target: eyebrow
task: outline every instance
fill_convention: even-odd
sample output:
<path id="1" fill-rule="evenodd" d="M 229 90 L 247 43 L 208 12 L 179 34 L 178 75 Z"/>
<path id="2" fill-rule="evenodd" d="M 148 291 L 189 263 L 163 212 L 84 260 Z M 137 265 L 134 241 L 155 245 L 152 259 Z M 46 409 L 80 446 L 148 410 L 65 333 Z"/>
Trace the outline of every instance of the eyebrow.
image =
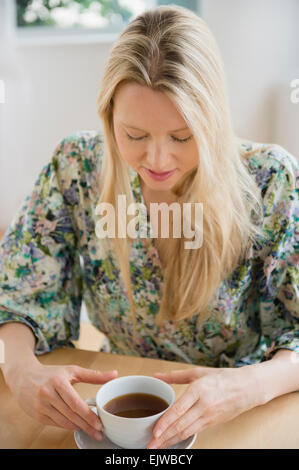
<path id="1" fill-rule="evenodd" d="M 137 130 L 145 132 L 148 132 L 144 130 L 130 125 L 123 122 L 121 123 L 123 124 L 127 127 Z M 188 127 L 184 127 L 185 128 L 183 128 L 178 129 L 174 130 L 167 131 L 171 133 L 172 132 L 176 132 L 188 129 Z"/>

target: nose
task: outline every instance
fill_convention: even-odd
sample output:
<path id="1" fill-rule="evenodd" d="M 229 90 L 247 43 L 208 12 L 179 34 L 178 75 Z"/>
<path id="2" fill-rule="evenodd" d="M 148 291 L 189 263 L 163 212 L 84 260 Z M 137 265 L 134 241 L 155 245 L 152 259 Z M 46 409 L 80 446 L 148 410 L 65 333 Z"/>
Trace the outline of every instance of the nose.
<path id="1" fill-rule="evenodd" d="M 158 173 L 162 173 L 174 169 L 173 160 L 167 148 L 167 146 L 153 143 L 150 147 L 148 151 L 147 160 L 146 158 L 147 162 L 146 167 Z"/>

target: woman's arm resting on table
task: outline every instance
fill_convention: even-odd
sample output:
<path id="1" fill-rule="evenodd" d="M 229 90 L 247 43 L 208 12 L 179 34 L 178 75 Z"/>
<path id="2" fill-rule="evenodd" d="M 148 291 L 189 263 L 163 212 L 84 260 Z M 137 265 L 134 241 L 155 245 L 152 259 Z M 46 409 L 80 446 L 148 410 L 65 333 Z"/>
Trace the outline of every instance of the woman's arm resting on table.
<path id="1" fill-rule="evenodd" d="M 169 383 L 190 384 L 185 393 L 164 413 L 155 426 L 153 433 L 154 437 L 148 444 L 147 448 L 167 448 L 210 426 L 231 420 L 242 413 L 257 406 L 262 405 L 280 395 L 299 390 L 299 354 L 289 350 L 279 350 L 272 359 L 258 364 L 249 365 L 237 368 L 223 368 L 199 367 L 188 370 L 180 370 L 167 373 L 155 373 L 156 377 Z"/>
<path id="2" fill-rule="evenodd" d="M 31 417 L 44 424 L 60 427 L 70 430 L 82 429 L 95 439 L 102 439 L 100 420 L 81 397 L 72 385 L 78 382 L 97 384 L 103 384 L 117 375 L 117 371 L 102 371 L 86 369 L 76 365 L 44 365 L 34 356 L 50 352 L 61 347 L 73 347 L 72 341 L 79 337 L 83 287 L 83 276 L 78 245 L 78 236 L 74 216 L 74 206 L 79 204 L 78 196 L 66 197 L 70 190 L 73 195 L 77 192 L 72 183 L 76 182 L 79 190 L 82 143 L 81 135 L 76 133 L 63 140 L 56 148 L 50 162 L 43 167 L 30 194 L 18 211 L 0 244 L 0 326 L 0 336 L 5 348 L 5 362 L 1 367 L 7 385 L 23 410 Z"/>

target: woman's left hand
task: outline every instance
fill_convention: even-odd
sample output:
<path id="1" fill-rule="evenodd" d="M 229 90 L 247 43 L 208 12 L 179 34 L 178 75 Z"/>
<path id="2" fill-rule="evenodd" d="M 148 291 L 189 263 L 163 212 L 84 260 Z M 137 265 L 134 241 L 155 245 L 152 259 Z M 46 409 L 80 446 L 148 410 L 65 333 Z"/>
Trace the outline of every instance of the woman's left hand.
<path id="1" fill-rule="evenodd" d="M 166 373 L 155 373 L 154 376 L 170 384 L 190 384 L 188 388 L 162 416 L 155 425 L 153 432 L 154 438 L 148 443 L 147 448 L 167 448 L 210 426 L 228 421 L 248 410 L 263 403 L 257 380 L 254 373 L 254 364 L 237 368 L 196 367 L 189 370 L 179 370 Z M 162 432 L 158 438 L 158 431 Z"/>

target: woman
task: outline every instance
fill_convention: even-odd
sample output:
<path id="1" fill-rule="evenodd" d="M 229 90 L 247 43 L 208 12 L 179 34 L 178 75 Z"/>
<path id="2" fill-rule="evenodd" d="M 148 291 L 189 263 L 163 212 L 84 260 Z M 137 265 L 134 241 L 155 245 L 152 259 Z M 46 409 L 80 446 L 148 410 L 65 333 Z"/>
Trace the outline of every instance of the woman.
<path id="1" fill-rule="evenodd" d="M 77 366 L 42 366 L 36 356 L 71 343 L 79 334 L 79 321 L 82 298 L 86 303 L 90 320 L 109 340 L 105 351 L 180 361 L 199 365 L 191 370 L 155 375 L 170 383 L 190 383 L 189 387 L 155 426 L 153 438 L 147 448 L 167 447 L 214 424 L 226 421 L 279 395 L 299 389 L 298 236 L 298 189 L 298 164 L 295 158 L 278 145 L 256 143 L 237 138 L 232 129 L 221 58 L 214 39 L 204 22 L 192 12 L 177 6 L 162 6 L 142 13 L 127 26 L 112 49 L 104 74 L 98 99 L 98 111 L 104 127 L 103 132 L 83 131 L 68 136 L 58 145 L 50 162 L 41 172 L 32 192 L 11 224 L 1 244 L 0 309 L 0 338 L 5 341 L 7 362 L 1 366 L 6 382 L 27 413 L 44 423 L 69 429 L 81 428 L 97 439 L 101 439 L 101 423 L 70 385 L 76 382 L 103 383 L 115 377 L 118 371 L 90 371 Z M 110 236 L 111 224 L 108 216 L 108 237 L 104 239 L 100 225 L 103 203 L 118 207 L 118 195 L 125 195 L 127 204 L 142 204 L 150 211 L 153 203 L 180 204 L 203 203 L 202 225 L 191 213 L 185 217 L 192 228 L 203 236 L 200 248 L 186 249 L 186 236 L 160 236 L 165 219 L 156 219 L 157 237 Z M 153 227 L 148 211 L 145 218 L 139 216 L 137 226 Z M 116 220 L 117 227 L 132 220 L 120 216 Z"/>

